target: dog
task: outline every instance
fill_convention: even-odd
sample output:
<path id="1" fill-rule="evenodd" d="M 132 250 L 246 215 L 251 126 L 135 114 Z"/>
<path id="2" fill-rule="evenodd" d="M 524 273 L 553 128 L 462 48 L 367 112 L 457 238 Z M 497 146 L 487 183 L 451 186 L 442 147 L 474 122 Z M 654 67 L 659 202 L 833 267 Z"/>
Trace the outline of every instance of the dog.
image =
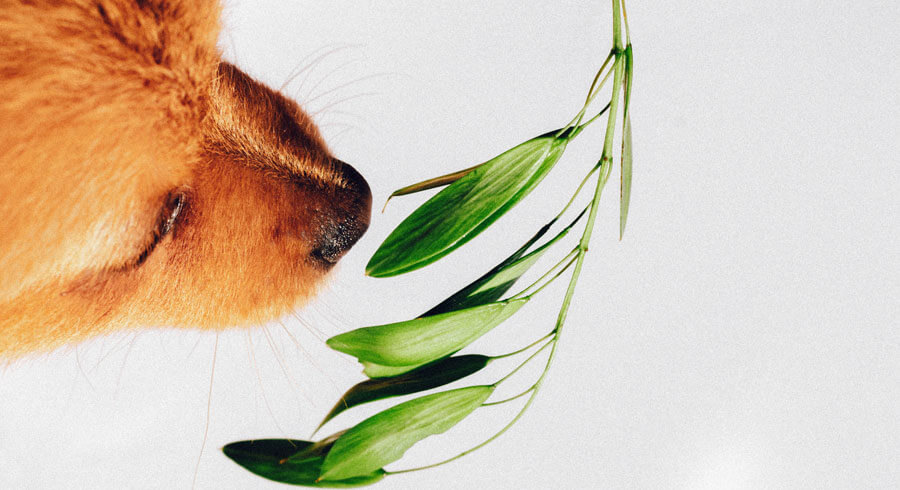
<path id="1" fill-rule="evenodd" d="M 0 358 L 13 359 L 120 330 L 156 326 L 216 329 L 257 324 L 282 316 L 313 296 L 334 265 L 367 230 L 371 209 L 371 192 L 365 180 L 353 167 L 332 155 L 312 120 L 299 105 L 223 60 L 217 46 L 220 9 L 218 0 L 11 0 L 0 3 L 0 172 Z"/>

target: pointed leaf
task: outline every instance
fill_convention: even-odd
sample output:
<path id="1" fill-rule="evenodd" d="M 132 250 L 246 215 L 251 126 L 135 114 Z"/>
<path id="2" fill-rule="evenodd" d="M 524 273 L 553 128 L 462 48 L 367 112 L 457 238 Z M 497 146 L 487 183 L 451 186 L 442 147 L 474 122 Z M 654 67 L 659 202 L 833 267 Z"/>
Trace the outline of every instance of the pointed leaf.
<path id="1" fill-rule="evenodd" d="M 629 107 L 632 88 L 633 74 L 633 57 L 631 44 L 628 44 L 624 52 L 625 60 L 625 68 L 623 134 L 620 191 L 620 240 L 623 237 L 629 209 L 632 178 L 632 139 Z"/>
<path id="2" fill-rule="evenodd" d="M 397 376 L 421 367 L 428 363 L 423 363 L 401 366 L 387 366 L 367 361 L 360 361 L 364 368 L 363 373 L 370 378 L 381 378 Z"/>
<path id="3" fill-rule="evenodd" d="M 341 480 L 369 474 L 402 457 L 408 448 L 426 437 L 444 432 L 459 422 L 482 404 L 493 392 L 493 386 L 475 386 L 428 395 L 406 402 L 374 415 L 349 430 L 340 437 L 329 452 L 322 467 L 322 479 Z"/>
<path id="4" fill-rule="evenodd" d="M 556 131 L 529 140 L 480 165 L 420 206 L 391 233 L 371 258 L 366 269 L 367 274 L 376 277 L 387 277 L 415 270 L 441 258 L 476 236 L 526 196 L 546 175 L 561 156 L 569 140 L 578 128 L 563 135 Z"/>
<path id="5" fill-rule="evenodd" d="M 267 439 L 235 442 L 222 447 L 225 455 L 252 473 L 277 482 L 303 486 L 341 488 L 368 485 L 383 478 L 385 472 L 379 468 L 363 475 L 337 481 L 318 480 L 325 455 L 337 439 L 330 439 L 326 447 L 312 449 L 318 444 L 309 441 L 282 439 Z M 311 453 L 308 458 L 292 459 L 295 454 Z"/>
<path id="6" fill-rule="evenodd" d="M 469 168 L 423 181 L 412 185 L 406 186 L 393 192 L 386 201 L 382 211 L 386 208 L 387 204 L 393 197 L 411 194 L 450 184 L 461 178 L 479 166 L 474 166 Z"/>
<path id="7" fill-rule="evenodd" d="M 510 256 L 490 271 L 422 315 L 423 317 L 476 306 L 496 301 L 509 290 L 512 286 L 543 254 L 548 249 L 559 240 L 563 238 L 585 212 L 583 210 L 574 221 L 545 244 L 523 257 L 524 253 L 546 233 L 555 222 L 556 218 L 545 225 L 525 244 Z"/>
<path id="8" fill-rule="evenodd" d="M 630 117 L 624 121 L 622 151 L 622 164 L 620 200 L 620 241 L 624 234 L 630 203 L 630 199 L 632 178 L 632 133 Z"/>
<path id="9" fill-rule="evenodd" d="M 359 383 L 346 392 L 318 426 L 320 427 L 343 411 L 358 405 L 387 398 L 415 393 L 439 387 L 461 379 L 474 373 L 485 367 L 492 358 L 482 355 L 465 355 L 443 359 L 401 375 L 388 378 L 373 379 Z"/>
<path id="10" fill-rule="evenodd" d="M 360 360 L 387 366 L 413 366 L 433 361 L 451 354 L 466 346 L 508 318 L 527 302 L 526 298 L 497 302 L 466 309 L 384 325 L 360 328 L 328 339 L 327 344 L 333 349 L 355 356 Z"/>

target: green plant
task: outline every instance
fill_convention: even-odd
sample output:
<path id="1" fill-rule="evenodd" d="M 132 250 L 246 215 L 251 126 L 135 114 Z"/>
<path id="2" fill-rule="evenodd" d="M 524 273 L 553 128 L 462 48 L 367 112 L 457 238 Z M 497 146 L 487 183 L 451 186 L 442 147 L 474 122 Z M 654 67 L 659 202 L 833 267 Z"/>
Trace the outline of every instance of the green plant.
<path id="1" fill-rule="evenodd" d="M 538 186 L 566 150 L 566 145 L 602 115 L 608 114 L 602 156 L 583 179 L 564 208 L 519 249 L 487 273 L 414 320 L 357 329 L 328 339 L 329 347 L 357 358 L 369 379 L 349 389 L 323 420 L 319 428 L 342 412 L 368 402 L 426 391 L 465 378 L 498 359 L 532 352 L 524 361 L 494 383 L 437 392 L 407 401 L 372 416 L 353 427 L 316 442 L 278 439 L 233 442 L 222 449 L 227 456 L 253 473 L 276 481 L 306 486 L 343 487 L 371 484 L 389 475 L 433 467 L 459 458 L 488 444 L 513 426 L 533 402 L 553 361 L 572 298 L 587 253 L 601 195 L 612 171 L 614 138 L 621 104 L 622 137 L 619 234 L 624 234 L 630 196 L 632 158 L 629 107 L 632 86 L 633 58 L 623 0 L 613 0 L 613 46 L 589 88 L 585 103 L 569 123 L 559 129 L 531 139 L 480 165 L 400 189 L 390 197 L 409 194 L 436 187 L 447 186 L 408 216 L 384 241 L 367 264 L 367 274 L 383 278 L 415 270 L 437 261 L 479 234 Z M 527 396 L 527 402 L 509 423 L 491 437 L 449 459 L 419 468 L 389 471 L 383 467 L 401 458 L 409 447 L 428 436 L 444 432 L 482 406 L 504 403 Z M 453 355 L 516 313 L 522 306 L 571 269 L 569 281 L 553 330 L 525 347 L 501 356 Z M 520 277 L 550 248 L 559 244 L 582 219 L 586 220 L 576 246 L 532 283 L 512 295 L 507 295 Z M 495 389 L 549 347 L 550 352 L 541 375 L 527 390 L 505 400 L 488 401 Z M 568 225 L 540 246 L 535 246 L 566 213 L 590 179 L 596 180 L 592 200 Z M 602 110 L 585 121 L 586 112 L 612 77 L 611 99 Z"/>

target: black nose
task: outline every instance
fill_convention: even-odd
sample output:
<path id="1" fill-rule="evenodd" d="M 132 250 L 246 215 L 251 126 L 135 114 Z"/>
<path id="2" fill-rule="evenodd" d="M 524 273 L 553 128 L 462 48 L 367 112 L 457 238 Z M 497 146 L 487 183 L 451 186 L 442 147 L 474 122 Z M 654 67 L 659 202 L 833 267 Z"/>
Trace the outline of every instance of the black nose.
<path id="1" fill-rule="evenodd" d="M 367 183 L 360 173 L 350 165 L 338 160 L 333 160 L 340 173 L 341 187 L 336 191 L 332 202 L 328 209 L 320 213 L 318 227 L 318 240 L 311 253 L 312 258 L 326 265 L 333 265 L 355 244 L 368 228 L 370 218 L 372 197 L 370 189 Z"/>

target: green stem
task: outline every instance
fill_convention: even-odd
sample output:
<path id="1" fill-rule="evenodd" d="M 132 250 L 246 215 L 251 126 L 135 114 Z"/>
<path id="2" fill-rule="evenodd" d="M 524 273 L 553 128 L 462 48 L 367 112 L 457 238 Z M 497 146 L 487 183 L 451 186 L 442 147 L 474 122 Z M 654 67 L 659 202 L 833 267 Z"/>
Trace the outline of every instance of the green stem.
<path id="1" fill-rule="evenodd" d="M 541 338 L 522 348 L 512 352 L 505 354 L 490 357 L 490 362 L 494 361 L 494 360 L 506 358 L 514 356 L 528 350 L 555 334 L 552 331 L 547 334 Z"/>
<path id="2" fill-rule="evenodd" d="M 584 104 L 583 109 L 587 107 L 591 102 L 595 95 L 595 88 L 599 89 L 597 87 L 597 83 L 600 77 L 610 60 L 612 60 L 614 56 L 614 52 L 610 52 L 601 67 L 598 71 L 594 78 L 590 87 Z"/>
<path id="3" fill-rule="evenodd" d="M 613 49 L 617 54 L 618 59 L 618 52 L 622 50 L 624 47 L 622 40 L 622 36 L 621 5 L 620 0 L 612 0 L 613 22 Z"/>
<path id="4" fill-rule="evenodd" d="M 583 187 L 596 170 L 601 166 L 595 165 L 585 177 L 576 189 L 575 192 L 567 203 L 554 219 L 554 220 L 559 220 L 562 216 L 568 209 L 580 193 Z M 582 211 L 582 213 L 588 210 L 588 206 L 585 206 Z"/>
<path id="5" fill-rule="evenodd" d="M 527 292 L 553 273 L 560 266 L 570 259 L 577 252 L 577 248 L 571 251 L 559 261 L 555 264 L 546 272 L 539 277 L 539 278 L 522 290 L 509 298 L 510 299 L 514 299 L 525 296 Z M 533 293 L 527 295 L 530 297 Z"/>
<path id="6" fill-rule="evenodd" d="M 601 81 L 596 87 L 592 87 L 593 93 L 589 93 L 587 102 L 574 118 L 574 123 L 569 123 L 572 126 L 580 126 L 581 122 L 588 107 L 596 97 L 609 78 L 615 71 L 617 65 L 621 63 L 617 53 L 611 53 L 609 57 L 616 56 L 616 60 L 613 65 Z M 593 121 L 593 117 L 589 122 L 584 124 L 585 127 L 586 125 Z M 579 127 L 579 130 L 584 128 L 583 127 Z"/>
<path id="7" fill-rule="evenodd" d="M 592 123 L 606 112 L 610 106 L 609 102 L 602 110 L 595 115 L 590 118 L 587 122 L 581 124 L 579 119 L 579 127 L 578 125 L 579 130 L 582 130 Z"/>
<path id="8" fill-rule="evenodd" d="M 496 387 L 505 381 L 512 376 L 528 363 L 535 357 L 541 353 L 547 346 L 556 342 L 556 336 L 539 349 L 526 359 L 518 365 L 515 368 L 490 386 Z"/>
<path id="9" fill-rule="evenodd" d="M 559 277 L 569 268 L 576 259 L 573 258 L 556 274 L 550 279 L 543 284 L 537 289 L 526 296 L 527 299 L 530 299 L 539 293 L 545 288 L 555 281 Z"/>
<path id="10" fill-rule="evenodd" d="M 604 71 L 609 60 L 616 56 L 616 63 L 619 62 L 617 52 L 611 51 L 601 68 L 597 73 L 589 91 L 584 105 L 567 125 L 564 126 L 555 136 L 560 137 L 568 130 L 574 126 L 578 126 L 588 108 L 604 85 L 609 78 L 610 74 L 614 72 L 615 64 L 611 69 L 607 71 L 601 82 L 597 85 L 597 80 Z"/>
<path id="11" fill-rule="evenodd" d="M 482 404 L 483 407 L 494 406 L 507 403 L 515 400 L 524 396 L 535 389 L 533 384 L 531 387 L 520 393 L 514 396 L 501 400 L 494 402 L 487 402 Z"/>

